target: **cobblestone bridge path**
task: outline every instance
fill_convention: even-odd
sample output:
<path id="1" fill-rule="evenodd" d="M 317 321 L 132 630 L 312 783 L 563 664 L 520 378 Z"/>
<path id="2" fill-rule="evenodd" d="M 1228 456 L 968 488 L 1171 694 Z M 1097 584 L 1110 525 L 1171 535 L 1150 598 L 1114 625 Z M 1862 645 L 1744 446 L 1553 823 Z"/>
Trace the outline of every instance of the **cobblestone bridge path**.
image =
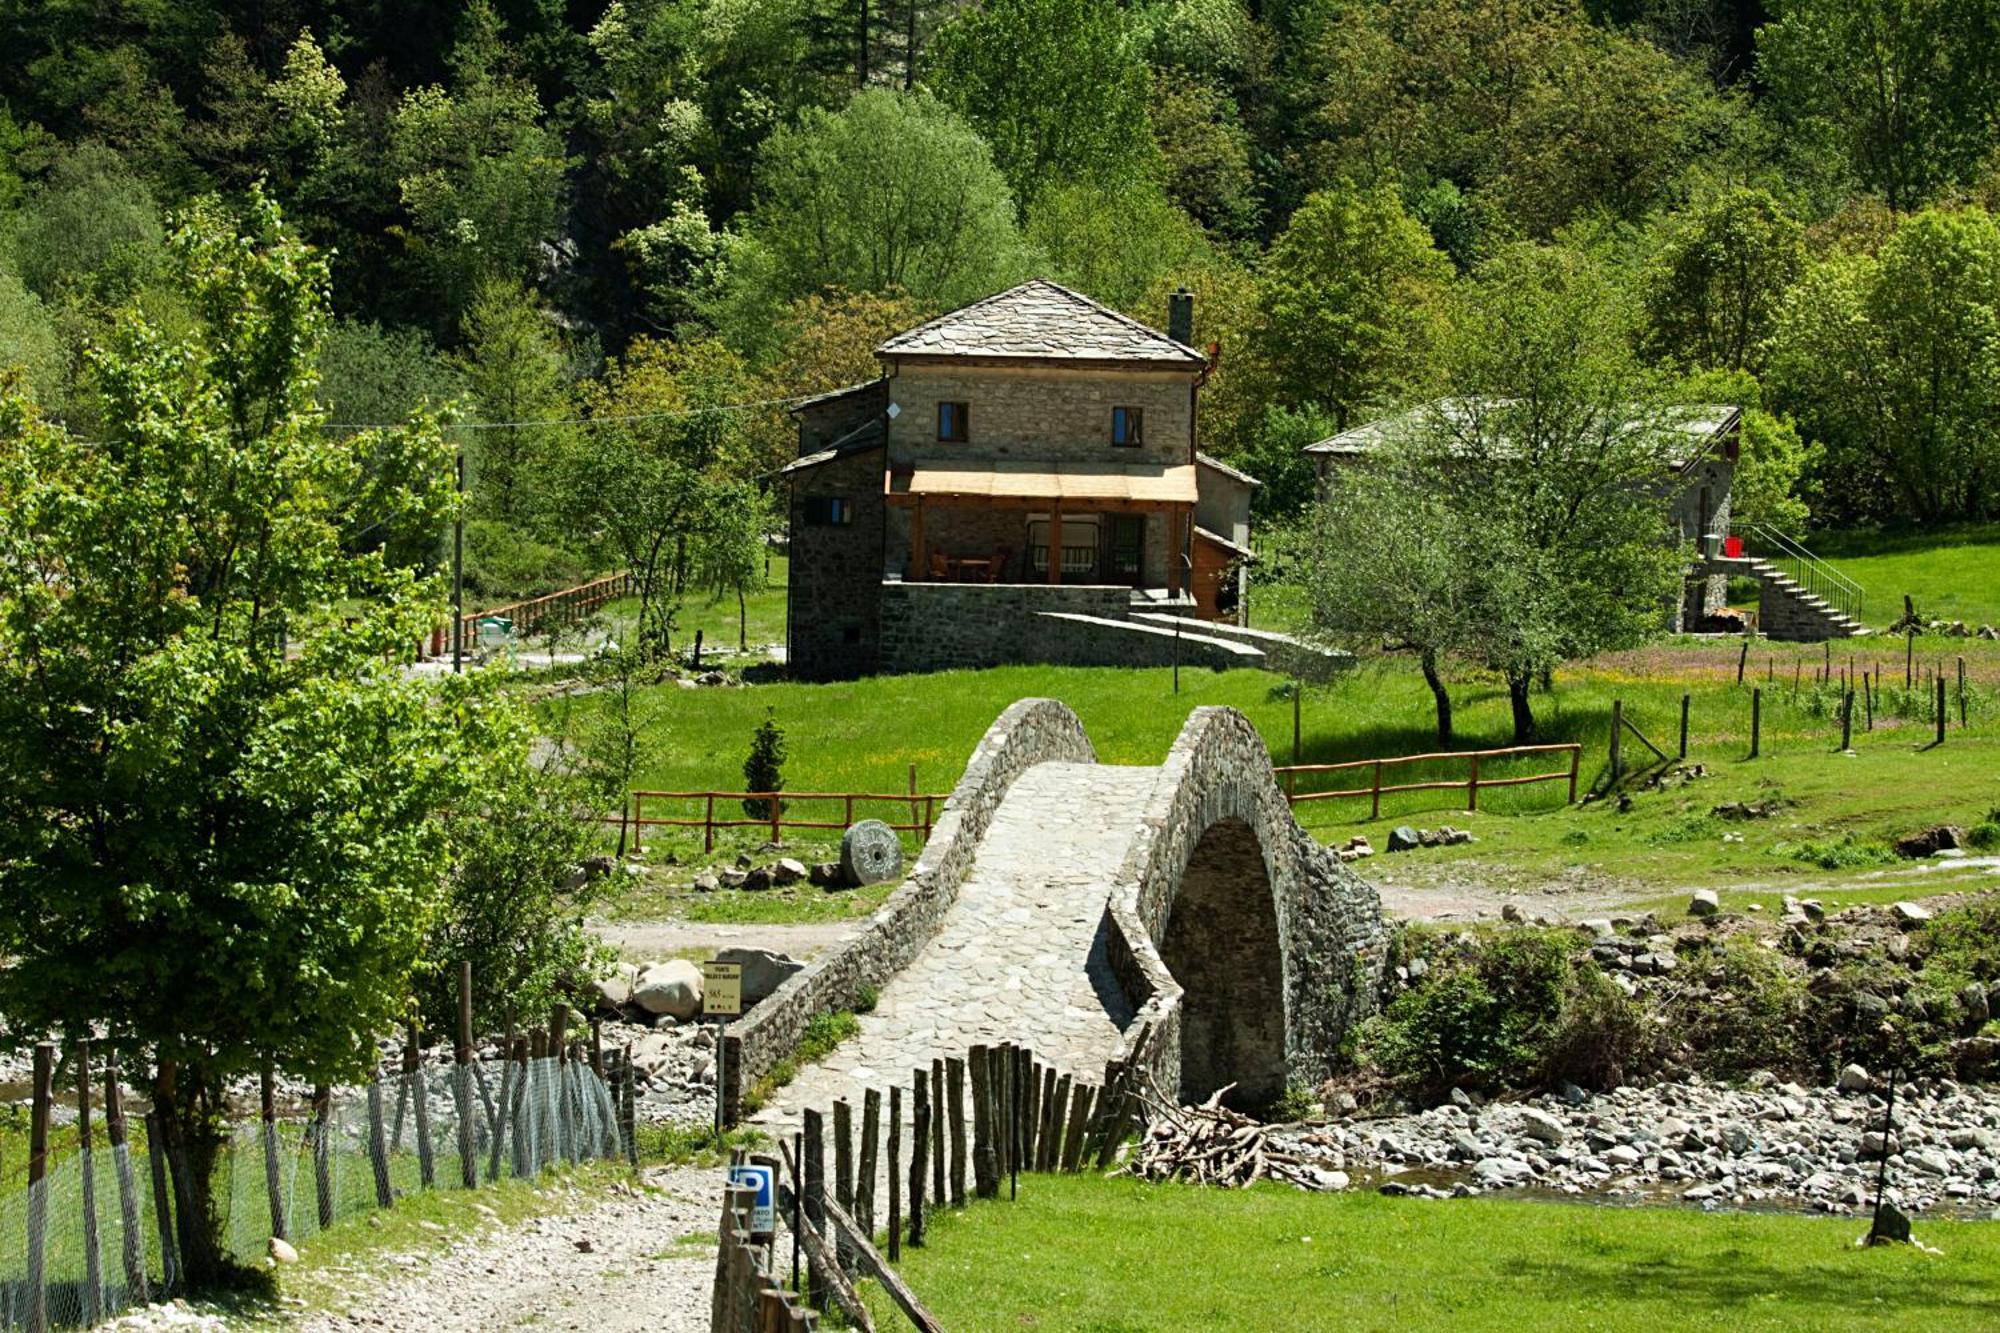
<path id="1" fill-rule="evenodd" d="M 978 1043 L 1022 1042 L 1061 1069 L 1098 1075 L 1133 1015 L 1108 966 L 1101 924 L 1110 886 L 1140 821 L 1140 812 L 1160 772 L 1159 768 L 1044 761 L 1020 774 L 1002 800 L 954 904 L 919 956 L 881 990 L 875 1010 L 860 1017 L 860 1033 L 778 1092 L 751 1122 L 788 1139 L 806 1106 L 823 1110 L 843 1096 L 859 1111 L 864 1088 L 909 1083 L 912 1071 Z"/>

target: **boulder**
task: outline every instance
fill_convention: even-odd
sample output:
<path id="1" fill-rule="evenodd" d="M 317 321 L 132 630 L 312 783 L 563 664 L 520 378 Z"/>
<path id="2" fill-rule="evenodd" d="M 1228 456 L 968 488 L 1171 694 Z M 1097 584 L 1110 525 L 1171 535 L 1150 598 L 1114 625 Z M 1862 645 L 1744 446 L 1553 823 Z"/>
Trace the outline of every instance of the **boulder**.
<path id="1" fill-rule="evenodd" d="M 772 882 L 777 885 L 789 885 L 805 879 L 809 873 L 805 864 L 793 858 L 787 857 L 778 859 L 769 870 Z"/>
<path id="2" fill-rule="evenodd" d="M 692 886 L 696 892 L 705 893 L 711 893 L 717 891 L 721 886 L 720 878 L 714 872 L 704 872 L 696 874 L 692 882 Z"/>
<path id="3" fill-rule="evenodd" d="M 1423 845 L 1418 830 L 1410 826 L 1398 826 L 1391 831 L 1387 844 L 1387 851 L 1394 852 L 1413 850 Z"/>
<path id="4" fill-rule="evenodd" d="M 1932 916 L 1931 910 L 1915 902 L 1904 900 L 1893 904 L 1892 911 L 1898 923 L 1904 925 L 1918 924 L 1929 921 Z"/>
<path id="5" fill-rule="evenodd" d="M 1857 1063 L 1850 1063 L 1841 1069 L 1836 1086 L 1843 1092 L 1866 1092 L 1873 1086 L 1873 1081 L 1868 1071 Z"/>
<path id="6" fill-rule="evenodd" d="M 1871 1244 L 1894 1243 L 1909 1243 L 1912 1238 L 1911 1220 L 1891 1203 L 1884 1201 L 1876 1207 L 1873 1223 L 1866 1239 Z"/>
<path id="7" fill-rule="evenodd" d="M 877 820 L 863 820 L 849 827 L 842 836 L 839 862 L 842 880 L 849 885 L 859 887 L 899 878 L 903 872 L 903 850 L 899 836 L 887 824 Z"/>
<path id="8" fill-rule="evenodd" d="M 640 972 L 631 997 L 632 1002 L 649 1014 L 664 1015 L 683 1020 L 700 1015 L 702 1000 L 702 973 L 695 964 L 682 958 L 650 965 Z"/>
<path id="9" fill-rule="evenodd" d="M 274 1265 L 290 1265 L 298 1262 L 299 1255 L 296 1249 L 284 1239 L 274 1236 L 269 1238 L 267 1246 L 268 1256 Z"/>
<path id="10" fill-rule="evenodd" d="M 718 877 L 720 883 L 723 887 L 734 888 L 742 888 L 748 876 L 744 870 L 735 868 L 728 868 L 720 871 Z"/>
<path id="11" fill-rule="evenodd" d="M 771 869 L 758 867 L 746 873 L 741 886 L 745 891 L 761 891 L 770 888 L 775 880 Z"/>
<path id="12" fill-rule="evenodd" d="M 1364 836 L 1355 836 L 1347 841 L 1340 850 L 1344 853 L 1351 853 L 1354 858 L 1364 858 L 1374 855 L 1374 850 L 1368 838 Z"/>
<path id="13" fill-rule="evenodd" d="M 1691 896 L 1687 909 L 1688 915 L 1696 917 L 1709 917 L 1720 913 L 1719 898 L 1713 889 L 1701 889 L 1695 891 Z"/>
<path id="14" fill-rule="evenodd" d="M 1965 1024 L 1970 1031 L 1975 1032 L 1984 1026 L 1990 1017 L 1990 1007 L 1985 985 L 1975 981 L 1967 983 L 1959 992 L 1958 997 L 1963 1012 Z"/>
<path id="15" fill-rule="evenodd" d="M 1942 851 L 1955 850 L 1963 847 L 1965 835 L 1962 830 L 1953 825 L 1943 824 L 1897 839 L 1893 846 L 1898 855 L 1908 858 L 1923 858 L 1932 856 Z"/>
<path id="16" fill-rule="evenodd" d="M 632 964 L 618 963 L 609 975 L 599 978 L 593 983 L 597 996 L 597 1008 L 602 1012 L 616 1012 L 631 1002 L 632 992 L 640 970 Z"/>
<path id="17" fill-rule="evenodd" d="M 838 862 L 819 862 L 812 865 L 808 872 L 808 879 L 811 884 L 817 887 L 832 889 L 844 887 Z"/>
<path id="18" fill-rule="evenodd" d="M 741 966 L 741 987 L 743 1004 L 747 1007 L 761 1002 L 793 975 L 803 970 L 805 964 L 784 954 L 769 950 L 741 947 L 730 947 L 718 951 L 715 960 L 721 963 L 733 963 Z"/>

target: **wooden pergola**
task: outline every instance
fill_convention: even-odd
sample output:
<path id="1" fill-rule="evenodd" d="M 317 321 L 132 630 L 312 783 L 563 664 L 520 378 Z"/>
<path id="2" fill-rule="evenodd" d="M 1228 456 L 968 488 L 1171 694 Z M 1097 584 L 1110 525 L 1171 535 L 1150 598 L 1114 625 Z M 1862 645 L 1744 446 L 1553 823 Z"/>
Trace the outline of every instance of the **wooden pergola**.
<path id="1" fill-rule="evenodd" d="M 929 562 L 924 518 L 928 509 L 1008 509 L 1049 514 L 1047 583 L 1062 583 L 1062 531 L 1065 508 L 1097 514 L 1165 514 L 1168 532 L 1168 592 L 1177 598 L 1182 590 L 1182 569 L 1178 554 L 1187 547 L 1197 487 L 1194 465 L 1070 463 L 983 462 L 955 461 L 920 461 L 909 467 L 889 469 L 885 484 L 885 501 L 911 512 L 910 570 L 921 580 Z"/>

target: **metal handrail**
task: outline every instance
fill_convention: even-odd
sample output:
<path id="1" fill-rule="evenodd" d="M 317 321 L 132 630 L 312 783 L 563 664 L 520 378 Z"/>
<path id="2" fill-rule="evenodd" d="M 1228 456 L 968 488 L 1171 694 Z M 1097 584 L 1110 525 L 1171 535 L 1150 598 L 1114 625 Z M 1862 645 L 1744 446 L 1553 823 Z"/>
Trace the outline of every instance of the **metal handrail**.
<path id="1" fill-rule="evenodd" d="M 1851 618 L 1860 620 L 1865 604 L 1865 596 L 1860 585 L 1806 549 L 1803 545 L 1767 524 L 1751 523 L 1738 530 L 1774 548 L 1780 553 L 1775 562 L 1808 593 L 1821 598 Z"/>

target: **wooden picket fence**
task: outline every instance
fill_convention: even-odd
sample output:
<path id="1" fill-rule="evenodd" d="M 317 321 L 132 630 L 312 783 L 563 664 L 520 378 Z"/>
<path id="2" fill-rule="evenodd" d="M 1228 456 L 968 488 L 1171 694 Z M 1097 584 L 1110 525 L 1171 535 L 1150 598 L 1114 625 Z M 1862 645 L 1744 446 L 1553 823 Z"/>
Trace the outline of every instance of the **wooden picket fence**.
<path id="1" fill-rule="evenodd" d="M 973 1198 L 1015 1197 L 1019 1175 L 1106 1169 L 1142 1121 L 1137 1071 L 1113 1060 L 1095 1084 L 1044 1063 L 1026 1045 L 973 1045 L 964 1057 L 940 1059 L 912 1071 L 909 1087 L 865 1088 L 858 1116 L 852 1103 L 839 1098 L 827 1112 L 808 1108 L 793 1142 L 779 1144 L 785 1178 L 777 1201 L 793 1238 L 792 1283 L 807 1299 L 819 1311 L 834 1305 L 856 1327 L 872 1331 L 874 1325 L 851 1280 L 859 1272 L 877 1280 L 915 1327 L 930 1333 L 942 1327 L 892 1267 L 904 1245 L 923 1246 L 930 1214 L 940 1207 L 962 1208 Z M 719 1263 L 712 1333 L 754 1333 L 811 1324 L 754 1322 L 780 1317 L 765 1294 L 775 1285 L 775 1249 L 763 1265 Z M 878 1170 L 886 1156 L 886 1211 L 878 1214 Z M 909 1161 L 903 1162 L 905 1103 L 910 1110 Z M 874 1246 L 879 1224 L 886 1237 L 886 1258 Z M 1147 1049 L 1144 1029 L 1130 1050 Z"/>
<path id="2" fill-rule="evenodd" d="M 468 655 L 478 647 L 478 622 L 491 617 L 511 621 L 515 635 L 524 637 L 542 632 L 545 628 L 575 626 L 609 603 L 634 594 L 635 578 L 628 572 L 615 574 L 535 598 L 467 614 L 461 617 L 462 644 Z M 450 622 L 432 631 L 428 650 L 432 657 L 450 652 Z"/>
<path id="3" fill-rule="evenodd" d="M 632 800 L 633 847 L 639 850 L 645 827 L 698 828 L 703 831 L 705 852 L 713 850 L 717 828 L 763 828 L 773 844 L 782 844 L 784 829 L 844 830 L 854 824 L 857 810 L 887 807 L 891 817 L 884 821 L 895 832 L 916 834 L 928 841 L 939 809 L 950 793 L 916 793 L 912 775 L 912 789 L 904 794 L 849 792 L 633 791 Z M 700 814 L 671 817 L 645 812 L 649 801 L 657 808 L 663 801 L 697 806 Z M 804 818 L 803 806 L 817 806 L 817 818 Z M 907 810 L 908 820 L 899 822 L 896 816 Z M 750 810 L 761 806 L 763 813 L 751 815 Z M 830 817 L 838 807 L 838 818 Z"/>

